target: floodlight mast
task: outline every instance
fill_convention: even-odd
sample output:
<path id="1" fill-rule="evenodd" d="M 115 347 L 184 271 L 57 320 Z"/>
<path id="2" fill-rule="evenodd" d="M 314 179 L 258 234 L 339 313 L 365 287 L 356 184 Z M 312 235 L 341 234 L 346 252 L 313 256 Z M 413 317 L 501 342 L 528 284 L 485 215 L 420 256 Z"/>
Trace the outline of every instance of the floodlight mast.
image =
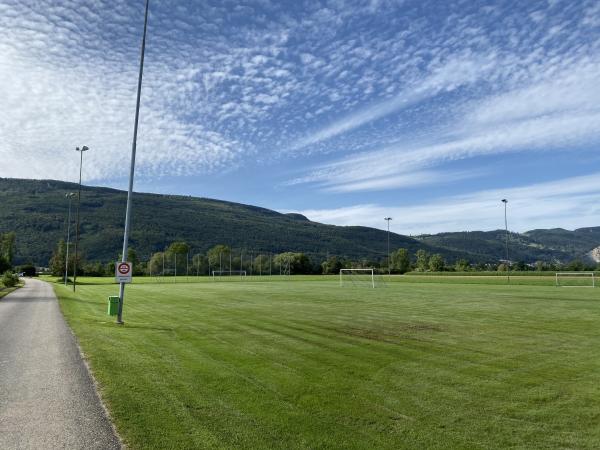
<path id="1" fill-rule="evenodd" d="M 71 209 L 72 199 L 75 195 L 75 193 L 71 192 L 64 195 L 69 201 L 68 211 L 67 228 L 67 241 L 66 245 L 65 268 L 65 276 L 64 283 L 67 287 L 68 275 L 68 262 L 69 254 L 70 236 L 71 214 Z"/>
<path id="2" fill-rule="evenodd" d="M 505 229 L 505 237 L 506 235 L 505 243 L 506 259 L 507 269 L 507 279 L 509 285 L 510 283 L 510 270 L 509 253 L 508 246 L 509 234 L 507 224 L 507 206 L 508 200 L 506 199 L 502 199 L 501 202 L 504 203 L 504 207 Z"/>
<path id="3" fill-rule="evenodd" d="M 144 25 L 140 59 L 137 93 L 136 107 L 131 155 L 131 160 L 127 200 L 124 237 L 123 242 L 122 263 L 127 261 L 129 235 L 131 222 L 131 205 L 134 176 L 137 138 L 141 92 L 146 38 L 149 6 L 149 0 L 146 0 L 145 5 Z M 117 321 L 118 324 L 123 324 L 122 315 L 124 297 L 125 283 L 121 282 L 120 284 L 119 301 Z"/>
<path id="4" fill-rule="evenodd" d="M 385 217 L 384 220 L 387 221 L 387 243 L 388 263 L 388 274 L 390 277 L 391 273 L 391 265 L 390 244 L 390 221 L 393 219 L 390 217 Z"/>
<path id="5" fill-rule="evenodd" d="M 83 146 L 80 148 L 76 146 L 76 151 L 80 152 L 80 161 L 79 180 L 78 195 L 76 227 L 75 253 L 74 263 L 73 280 L 73 290 L 75 293 L 76 287 L 77 268 L 78 250 L 79 235 L 80 223 L 80 207 L 81 191 L 82 173 L 82 169 L 83 153 L 89 150 L 88 146 Z"/>

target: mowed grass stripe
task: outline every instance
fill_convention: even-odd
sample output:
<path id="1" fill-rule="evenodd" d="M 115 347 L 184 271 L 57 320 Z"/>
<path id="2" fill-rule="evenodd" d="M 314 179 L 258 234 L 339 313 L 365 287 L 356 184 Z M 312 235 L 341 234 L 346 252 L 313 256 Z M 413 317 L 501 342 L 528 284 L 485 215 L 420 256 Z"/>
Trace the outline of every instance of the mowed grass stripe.
<path id="1" fill-rule="evenodd" d="M 377 289 L 338 286 L 336 278 L 323 281 L 308 276 L 301 281 L 154 283 L 144 280 L 126 288 L 125 327 L 118 327 L 105 314 L 105 297 L 117 292 L 118 287 L 104 283 L 82 285 L 75 298 L 69 290 L 57 285 L 63 309 L 93 367 L 120 432 L 132 448 L 598 448 L 600 446 L 598 423 L 600 407 L 598 343 L 599 291 L 591 289 L 561 289 L 548 286 L 423 283 L 395 282 Z"/>

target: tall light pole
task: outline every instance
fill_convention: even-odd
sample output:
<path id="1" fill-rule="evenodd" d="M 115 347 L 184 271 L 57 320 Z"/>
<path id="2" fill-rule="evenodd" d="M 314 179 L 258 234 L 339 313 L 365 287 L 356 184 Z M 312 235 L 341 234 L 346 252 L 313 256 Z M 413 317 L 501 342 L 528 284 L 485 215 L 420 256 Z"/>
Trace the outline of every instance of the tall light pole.
<path id="1" fill-rule="evenodd" d="M 387 221 L 387 244 L 388 264 L 388 274 L 390 277 L 391 273 L 391 266 L 390 245 L 390 221 L 393 219 L 390 217 L 385 217 L 384 220 Z"/>
<path id="2" fill-rule="evenodd" d="M 146 38 L 149 6 L 149 0 L 146 0 L 145 9 L 143 35 L 141 49 L 139 71 L 137 91 L 136 110 L 135 114 L 133 138 L 132 144 L 131 159 L 126 211 L 124 237 L 123 241 L 122 262 L 127 262 L 128 244 L 131 220 L 131 209 L 135 164 L 137 137 L 139 117 L 140 102 L 142 82 Z M 125 283 L 120 283 L 119 302 L 117 321 L 118 324 L 123 324 L 122 314 L 124 299 Z"/>
<path id="3" fill-rule="evenodd" d="M 81 191 L 82 169 L 82 163 L 83 153 L 89 150 L 88 146 L 83 146 L 80 148 L 76 146 L 76 151 L 80 152 L 80 163 L 79 180 L 78 197 L 77 210 L 76 229 L 75 252 L 74 264 L 73 281 L 73 290 L 75 293 L 76 287 L 77 268 L 78 254 L 79 230 L 80 226 L 80 205 Z"/>
<path id="4" fill-rule="evenodd" d="M 72 199 L 76 194 L 71 192 L 64 195 L 68 198 L 69 204 L 68 209 L 67 232 L 66 254 L 65 261 L 65 281 L 64 279 L 65 286 L 67 286 L 68 272 L 69 244 L 70 246 L 70 235 L 71 213 L 71 207 Z"/>
<path id="5" fill-rule="evenodd" d="M 504 203 L 504 207 L 505 229 L 506 236 L 505 243 L 506 257 L 507 273 L 507 280 L 510 285 L 510 270 L 509 251 L 508 247 L 509 235 L 507 224 L 507 206 L 508 200 L 506 199 L 501 199 L 502 203 Z"/>

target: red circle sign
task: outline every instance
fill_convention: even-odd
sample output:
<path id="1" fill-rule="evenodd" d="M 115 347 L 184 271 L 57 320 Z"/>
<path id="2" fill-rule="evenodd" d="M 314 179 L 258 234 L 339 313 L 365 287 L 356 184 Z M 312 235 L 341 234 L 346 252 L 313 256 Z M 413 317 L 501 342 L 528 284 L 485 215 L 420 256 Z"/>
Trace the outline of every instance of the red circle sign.
<path id="1" fill-rule="evenodd" d="M 120 263 L 118 266 L 118 272 L 123 275 L 127 275 L 130 271 L 130 267 L 128 263 Z"/>

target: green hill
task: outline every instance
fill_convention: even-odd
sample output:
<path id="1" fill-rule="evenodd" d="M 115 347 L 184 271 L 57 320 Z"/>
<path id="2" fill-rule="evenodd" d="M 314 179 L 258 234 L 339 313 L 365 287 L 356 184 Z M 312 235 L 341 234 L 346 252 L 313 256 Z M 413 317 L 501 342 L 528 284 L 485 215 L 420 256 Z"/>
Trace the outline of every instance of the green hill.
<path id="1" fill-rule="evenodd" d="M 177 240 L 187 241 L 193 252 L 204 252 L 214 245 L 223 244 L 248 252 L 274 252 L 295 251 L 307 253 L 317 262 L 329 254 L 352 259 L 382 260 L 387 255 L 387 231 L 357 226 L 334 226 L 313 222 L 300 214 L 284 214 L 260 207 L 197 197 L 134 193 L 131 244 L 143 260 Z M 64 193 L 77 191 L 77 184 L 50 180 L 27 180 L 0 178 L 0 232 L 17 231 L 17 263 L 32 262 L 43 266 L 47 263 L 58 240 L 65 237 L 68 204 Z M 82 191 L 81 214 L 81 248 L 87 260 L 107 262 L 118 257 L 122 244 L 126 192 L 110 188 L 83 186 Z M 585 258 L 589 251 L 600 245 L 600 227 L 571 230 L 559 229 L 537 230 L 510 234 L 510 260 L 533 262 L 538 260 L 566 262 L 578 258 Z M 411 237 L 391 233 L 391 249 L 405 247 L 412 253 L 421 248 L 431 253 L 441 253 L 449 263 L 461 257 L 474 262 L 496 262 L 504 256 L 504 230 L 459 232 Z"/>
<path id="2" fill-rule="evenodd" d="M 523 261 L 529 263 L 540 261 L 565 263 L 575 259 L 588 260 L 587 254 L 594 248 L 600 245 L 600 227 L 583 228 L 572 231 L 562 229 L 534 230 L 523 233 L 509 233 L 509 258 L 513 261 Z M 415 237 L 422 242 L 453 251 L 459 251 L 471 254 L 473 260 L 489 260 L 495 256 L 496 260 L 504 258 L 506 233 L 503 229 L 485 232 L 481 231 L 440 233 L 435 235 L 423 235 Z"/>
<path id="3" fill-rule="evenodd" d="M 224 244 L 251 252 L 275 252 L 294 251 L 305 252 L 316 260 L 323 259 L 329 254 L 355 259 L 383 259 L 387 252 L 387 231 L 357 226 L 342 227 L 316 223 L 299 214 L 283 214 L 263 208 L 218 200 L 181 196 L 134 193 L 131 245 L 141 258 L 147 258 L 152 252 L 161 251 L 173 241 L 182 240 L 190 244 L 193 252 L 204 252 L 216 244 Z M 77 191 L 77 184 L 50 180 L 0 179 L 0 233 L 13 230 L 17 232 L 17 263 L 30 262 L 46 265 L 58 240 L 66 237 L 66 221 L 68 206 L 64 193 Z M 105 262 L 113 260 L 119 255 L 122 245 L 126 192 L 109 188 L 84 186 L 82 190 L 81 211 L 81 237 L 80 246 L 87 259 Z M 391 248 L 405 247 L 414 252 L 420 248 L 441 253 L 450 260 L 465 256 L 461 253 L 437 248 L 408 237 L 391 233 Z"/>

